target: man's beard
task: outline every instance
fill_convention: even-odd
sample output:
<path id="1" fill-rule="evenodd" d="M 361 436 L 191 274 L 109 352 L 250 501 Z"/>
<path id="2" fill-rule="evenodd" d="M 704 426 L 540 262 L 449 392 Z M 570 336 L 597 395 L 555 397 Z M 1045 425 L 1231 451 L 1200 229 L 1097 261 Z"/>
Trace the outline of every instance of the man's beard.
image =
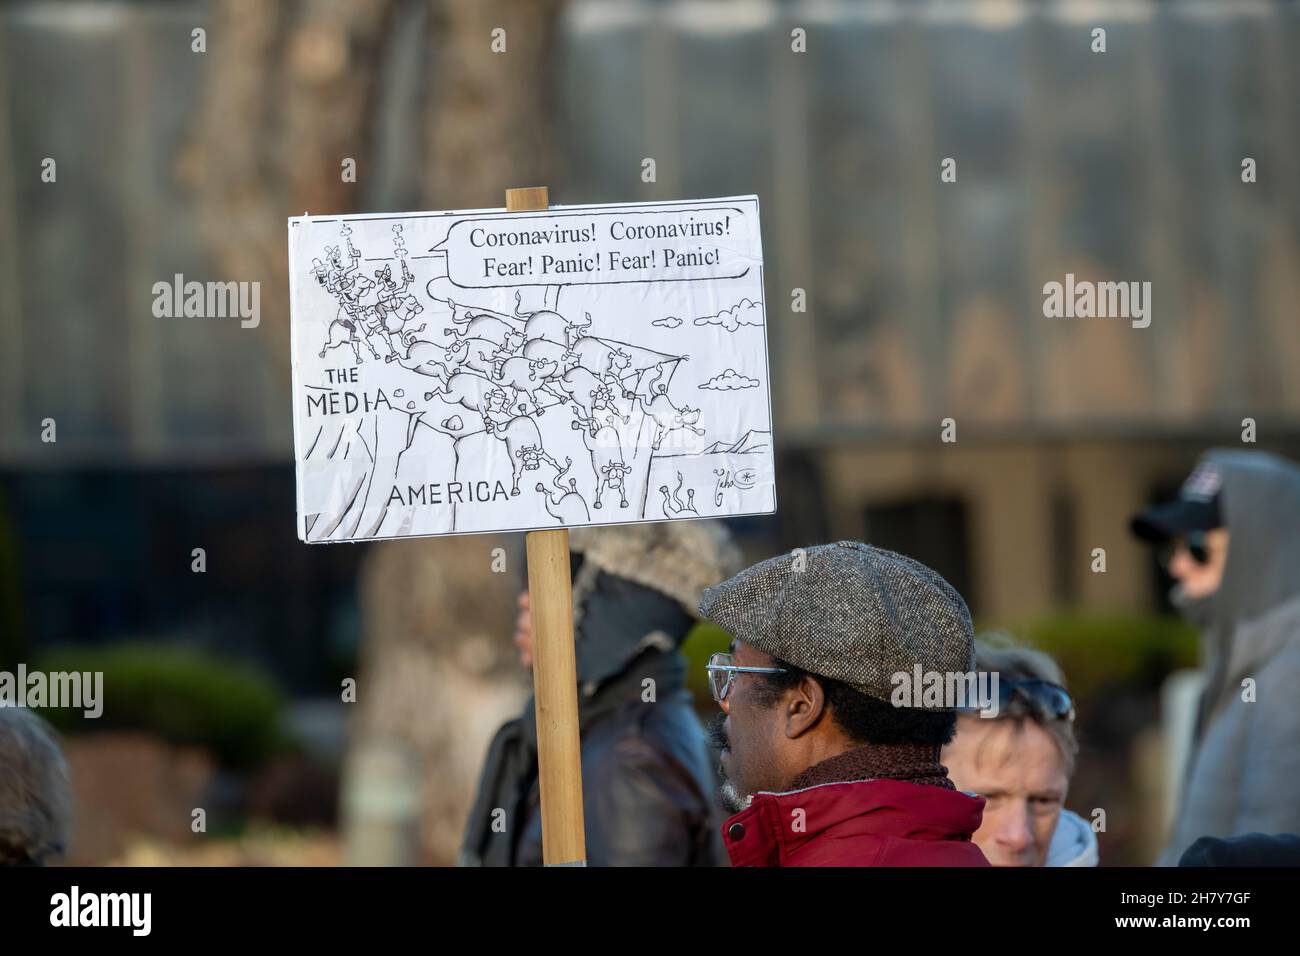
<path id="1" fill-rule="evenodd" d="M 715 759 L 722 805 L 728 814 L 735 814 L 746 808 L 752 800 L 752 795 L 741 795 L 735 785 L 728 777 L 719 759 Z M 729 741 L 724 728 L 725 714 L 720 713 L 707 725 L 707 732 L 715 754 L 715 758 L 719 757 L 722 750 L 729 748 Z"/>

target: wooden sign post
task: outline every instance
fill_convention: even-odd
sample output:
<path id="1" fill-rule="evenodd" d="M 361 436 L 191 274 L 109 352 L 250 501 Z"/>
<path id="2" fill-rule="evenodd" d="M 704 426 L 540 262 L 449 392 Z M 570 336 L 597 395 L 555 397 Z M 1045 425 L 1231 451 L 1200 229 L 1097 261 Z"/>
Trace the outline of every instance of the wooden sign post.
<path id="1" fill-rule="evenodd" d="M 532 648 L 543 841 L 544 865 L 585 866 L 585 843 L 569 542 L 568 528 L 527 532 L 526 543 L 533 642 Z M 506 204 L 507 211 L 544 210 L 550 205 L 547 186 L 507 189 Z"/>

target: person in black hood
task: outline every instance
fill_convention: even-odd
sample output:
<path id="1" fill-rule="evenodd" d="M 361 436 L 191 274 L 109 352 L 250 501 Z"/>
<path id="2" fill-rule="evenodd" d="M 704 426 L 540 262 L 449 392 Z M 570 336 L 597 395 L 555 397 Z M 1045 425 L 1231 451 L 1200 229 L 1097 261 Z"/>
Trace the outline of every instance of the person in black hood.
<path id="1" fill-rule="evenodd" d="M 1182 801 L 1172 837 L 1158 863 L 1172 866 L 1199 837 L 1232 837 L 1258 831 L 1267 834 L 1300 833 L 1300 800 L 1293 788 L 1300 777 L 1300 589 L 1300 467 L 1269 453 L 1215 450 L 1205 454 L 1175 500 L 1136 514 L 1131 527 L 1138 536 L 1165 545 L 1169 570 L 1177 582 L 1170 596 L 1178 610 L 1201 630 L 1205 679 Z"/>
<path id="2" fill-rule="evenodd" d="M 715 866 L 726 860 L 719 834 L 721 810 L 707 738 L 685 690 L 685 662 L 677 649 L 695 622 L 700 591 L 730 575 L 739 565 L 739 555 L 721 524 L 690 521 L 571 530 L 570 537 L 587 863 L 593 866 Z M 458 860 L 461 865 L 526 866 L 543 864 L 534 702 L 531 698 L 519 717 L 506 723 L 491 742 Z M 531 664 L 531 628 L 527 593 L 523 593 L 515 638 L 524 664 Z"/>

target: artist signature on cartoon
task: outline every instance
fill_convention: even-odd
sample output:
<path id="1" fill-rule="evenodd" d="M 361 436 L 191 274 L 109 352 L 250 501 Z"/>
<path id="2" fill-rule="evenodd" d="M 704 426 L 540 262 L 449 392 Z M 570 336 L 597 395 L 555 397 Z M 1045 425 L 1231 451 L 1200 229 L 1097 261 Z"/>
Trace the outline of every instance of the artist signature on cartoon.
<path id="1" fill-rule="evenodd" d="M 755 470 L 749 467 L 733 470 L 725 467 L 713 469 L 713 473 L 716 477 L 714 498 L 715 506 L 722 507 L 724 489 L 733 487 L 742 490 L 747 490 L 755 486 L 757 478 Z"/>

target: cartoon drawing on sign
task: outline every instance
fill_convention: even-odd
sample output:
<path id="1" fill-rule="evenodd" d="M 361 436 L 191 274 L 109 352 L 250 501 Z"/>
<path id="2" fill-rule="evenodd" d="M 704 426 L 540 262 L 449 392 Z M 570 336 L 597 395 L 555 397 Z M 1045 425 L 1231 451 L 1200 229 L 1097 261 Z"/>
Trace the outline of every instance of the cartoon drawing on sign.
<path id="1" fill-rule="evenodd" d="M 681 498 L 681 493 L 684 480 L 682 472 L 677 471 L 677 483 L 670 493 L 669 487 L 665 484 L 659 486 L 659 491 L 663 497 L 662 508 L 663 514 L 667 517 L 673 517 L 687 514 L 698 515 L 699 513 L 694 504 L 694 489 L 687 489 L 685 503 Z"/>
<path id="2" fill-rule="evenodd" d="M 495 426 L 489 432 L 505 443 L 511 464 L 512 474 L 511 496 L 520 495 L 519 479 L 523 471 L 537 471 L 543 461 L 557 470 L 552 482 L 563 492 L 566 488 L 558 481 L 572 467 L 572 458 L 566 458 L 566 465 L 561 469 L 557 462 L 544 450 L 541 434 L 536 422 L 531 418 L 521 415 L 513 418 L 507 423 Z"/>
<path id="3" fill-rule="evenodd" d="M 432 342 L 420 340 L 412 340 L 408 346 L 406 355 L 398 357 L 397 361 L 403 367 L 423 375 L 441 378 L 446 381 L 456 366 L 456 359 L 449 355 L 447 348 Z"/>
<path id="4" fill-rule="evenodd" d="M 452 321 L 457 327 L 444 329 L 444 334 L 452 336 L 455 343 L 463 339 L 479 339 L 504 344 L 512 336 L 524 336 L 521 331 L 507 324 L 505 320 L 486 314 L 479 314 L 468 316 L 463 320 L 456 317 L 456 311 L 461 307 L 452 302 L 453 316 Z"/>
<path id="5" fill-rule="evenodd" d="M 483 377 L 466 371 L 456 371 L 448 377 L 445 388 L 435 388 L 424 395 L 426 402 L 436 397 L 447 403 L 459 404 L 472 411 L 479 412 L 485 427 L 495 428 L 495 424 L 502 423 L 510 417 L 507 413 L 510 403 L 507 393 Z"/>
<path id="6" fill-rule="evenodd" d="M 545 339 L 559 344 L 572 345 L 585 331 L 591 324 L 591 313 L 584 313 L 585 323 L 570 322 L 557 312 L 547 309 L 540 310 L 530 313 L 521 313 L 522 297 L 518 291 L 515 295 L 516 305 L 515 313 L 517 317 L 525 319 L 524 331 L 526 339 Z"/>
<path id="7" fill-rule="evenodd" d="M 537 483 L 535 490 L 544 496 L 544 509 L 558 520 L 560 524 L 565 526 L 582 524 L 590 521 L 591 517 L 585 501 L 577 489 L 577 482 L 575 478 L 569 478 L 569 491 L 565 493 L 557 500 L 553 500 L 543 484 Z"/>
<path id="8" fill-rule="evenodd" d="M 374 272 L 377 283 L 376 301 L 373 310 L 376 318 L 383 327 L 391 347 L 393 335 L 397 335 L 399 344 L 408 344 L 403 341 L 404 326 L 413 315 L 424 310 L 413 296 L 407 303 L 406 293 L 414 279 L 406 259 L 407 254 L 402 235 L 402 226 L 396 223 L 393 227 L 394 239 L 394 255 L 400 262 L 402 280 L 400 284 L 393 279 L 391 262 Z M 403 305 L 408 305 L 408 314 L 400 319 L 396 314 Z M 396 354 L 396 347 L 386 358 L 390 361 Z"/>
<path id="9" fill-rule="evenodd" d="M 338 307 L 334 320 L 328 327 L 319 357 L 324 358 L 329 350 L 344 344 L 352 346 L 355 364 L 362 364 L 360 345 L 364 343 L 372 358 L 379 359 L 376 340 L 387 349 L 386 361 L 391 361 L 398 355 L 398 345 L 408 348 L 412 335 L 423 330 L 423 326 L 408 333 L 405 326 L 424 309 L 416 299 L 404 296 L 414 278 L 406 261 L 400 225 L 394 225 L 394 254 L 400 261 L 402 283 L 394 280 L 390 262 L 375 271 L 373 280 L 359 274 L 361 253 L 352 243 L 351 230 L 345 223 L 340 231 L 348 251 L 349 265 L 344 268 L 340 246 L 329 246 L 324 252 L 330 266 L 324 266 L 319 259 L 314 260 L 312 273 L 318 284 L 335 297 Z"/>
<path id="10" fill-rule="evenodd" d="M 663 481 L 672 468 L 681 468 L 683 462 L 699 463 L 690 473 L 703 477 L 707 476 L 713 487 L 712 501 L 715 508 L 722 508 L 730 501 L 743 501 L 745 494 L 758 486 L 760 477 L 770 460 L 771 446 L 771 432 L 751 429 L 733 442 L 715 441 L 699 452 L 661 456 L 655 462 L 657 476 Z M 679 497 L 675 491 L 670 505 L 666 480 L 659 490 L 665 499 L 663 510 L 670 516 L 679 513 L 677 506 Z M 695 506 L 694 490 L 687 490 L 686 511 Z M 682 472 L 677 470 L 677 476 L 680 484 Z"/>
<path id="11" fill-rule="evenodd" d="M 717 479 L 714 499 L 716 505 L 721 505 L 723 501 L 723 490 L 730 488 L 736 488 L 742 490 L 746 490 L 754 486 L 755 476 L 752 469 L 746 468 L 735 471 L 725 468 L 717 468 L 713 473 Z"/>
<path id="12" fill-rule="evenodd" d="M 595 498 L 592 506 L 599 510 L 602 506 L 601 496 L 606 489 L 617 490 L 620 498 L 620 507 L 625 508 L 629 507 L 622 478 L 632 470 L 625 464 L 620 437 L 614 425 L 614 415 L 606 415 L 602 424 L 593 419 L 579 417 L 569 427 L 581 432 L 584 443 L 588 450 L 596 483 Z"/>
<path id="13" fill-rule="evenodd" d="M 542 359 L 532 360 L 522 356 L 505 357 L 495 368 L 491 380 L 500 388 L 513 390 L 517 403 L 513 406 L 522 414 L 534 413 L 540 416 L 546 413 L 538 401 L 536 393 L 559 368 L 555 362 Z"/>
<path id="14" fill-rule="evenodd" d="M 652 397 L 649 403 L 642 399 L 641 404 L 645 414 L 654 419 L 655 427 L 652 448 L 658 450 L 667 434 L 679 429 L 687 429 L 697 435 L 705 434 L 704 429 L 696 427 L 700 414 L 700 408 L 692 409 L 684 406 L 680 408 L 675 407 L 667 395 L 667 385 L 659 382 L 665 372 L 661 363 L 656 366 L 656 375 L 649 385 Z"/>
<path id="15" fill-rule="evenodd" d="M 547 390 L 563 401 L 572 401 L 583 418 L 593 418 L 599 413 L 605 411 L 617 412 L 611 388 L 586 367 L 581 365 L 574 365 L 559 378 L 547 383 Z M 619 414 L 620 419 L 626 424 L 630 421 L 630 416 Z"/>
<path id="16" fill-rule="evenodd" d="M 722 200 L 732 223 L 747 226 L 735 252 L 695 257 L 671 249 L 670 224 L 704 218 L 712 211 L 651 204 L 615 207 L 602 221 L 583 214 L 578 229 L 493 212 L 293 220 L 296 427 L 298 433 L 300 533 L 308 542 L 770 512 L 775 503 L 770 444 L 770 418 L 760 276 L 756 271 L 756 204 L 747 213 Z M 570 269 L 552 283 L 528 281 L 530 272 L 562 257 L 527 247 L 556 239 L 584 246 L 567 254 L 595 263 Z M 710 292 L 709 273 L 672 273 L 713 261 L 729 288 Z M 467 273 L 465 255 L 480 256 L 484 273 Z M 692 282 L 704 283 L 697 309 Z M 614 244 L 602 262 L 601 241 Z M 605 283 L 590 277 L 606 269 Z"/>
<path id="17" fill-rule="evenodd" d="M 722 372 L 699 386 L 700 389 L 721 390 L 731 390 L 751 388 L 756 388 L 760 384 L 757 379 L 749 378 L 731 368 L 727 368 Z"/>
<path id="18" fill-rule="evenodd" d="M 762 303 L 744 297 L 737 305 L 713 315 L 696 318 L 693 323 L 696 326 L 718 326 L 730 333 L 734 333 L 743 326 L 763 326 L 763 312 Z"/>
<path id="19" fill-rule="evenodd" d="M 554 372 L 547 378 L 556 378 L 561 376 L 578 365 L 580 360 L 579 355 L 568 348 L 545 339 L 534 339 L 527 342 L 522 351 L 524 357 L 531 360 L 540 360 L 553 363 L 556 367 Z"/>

